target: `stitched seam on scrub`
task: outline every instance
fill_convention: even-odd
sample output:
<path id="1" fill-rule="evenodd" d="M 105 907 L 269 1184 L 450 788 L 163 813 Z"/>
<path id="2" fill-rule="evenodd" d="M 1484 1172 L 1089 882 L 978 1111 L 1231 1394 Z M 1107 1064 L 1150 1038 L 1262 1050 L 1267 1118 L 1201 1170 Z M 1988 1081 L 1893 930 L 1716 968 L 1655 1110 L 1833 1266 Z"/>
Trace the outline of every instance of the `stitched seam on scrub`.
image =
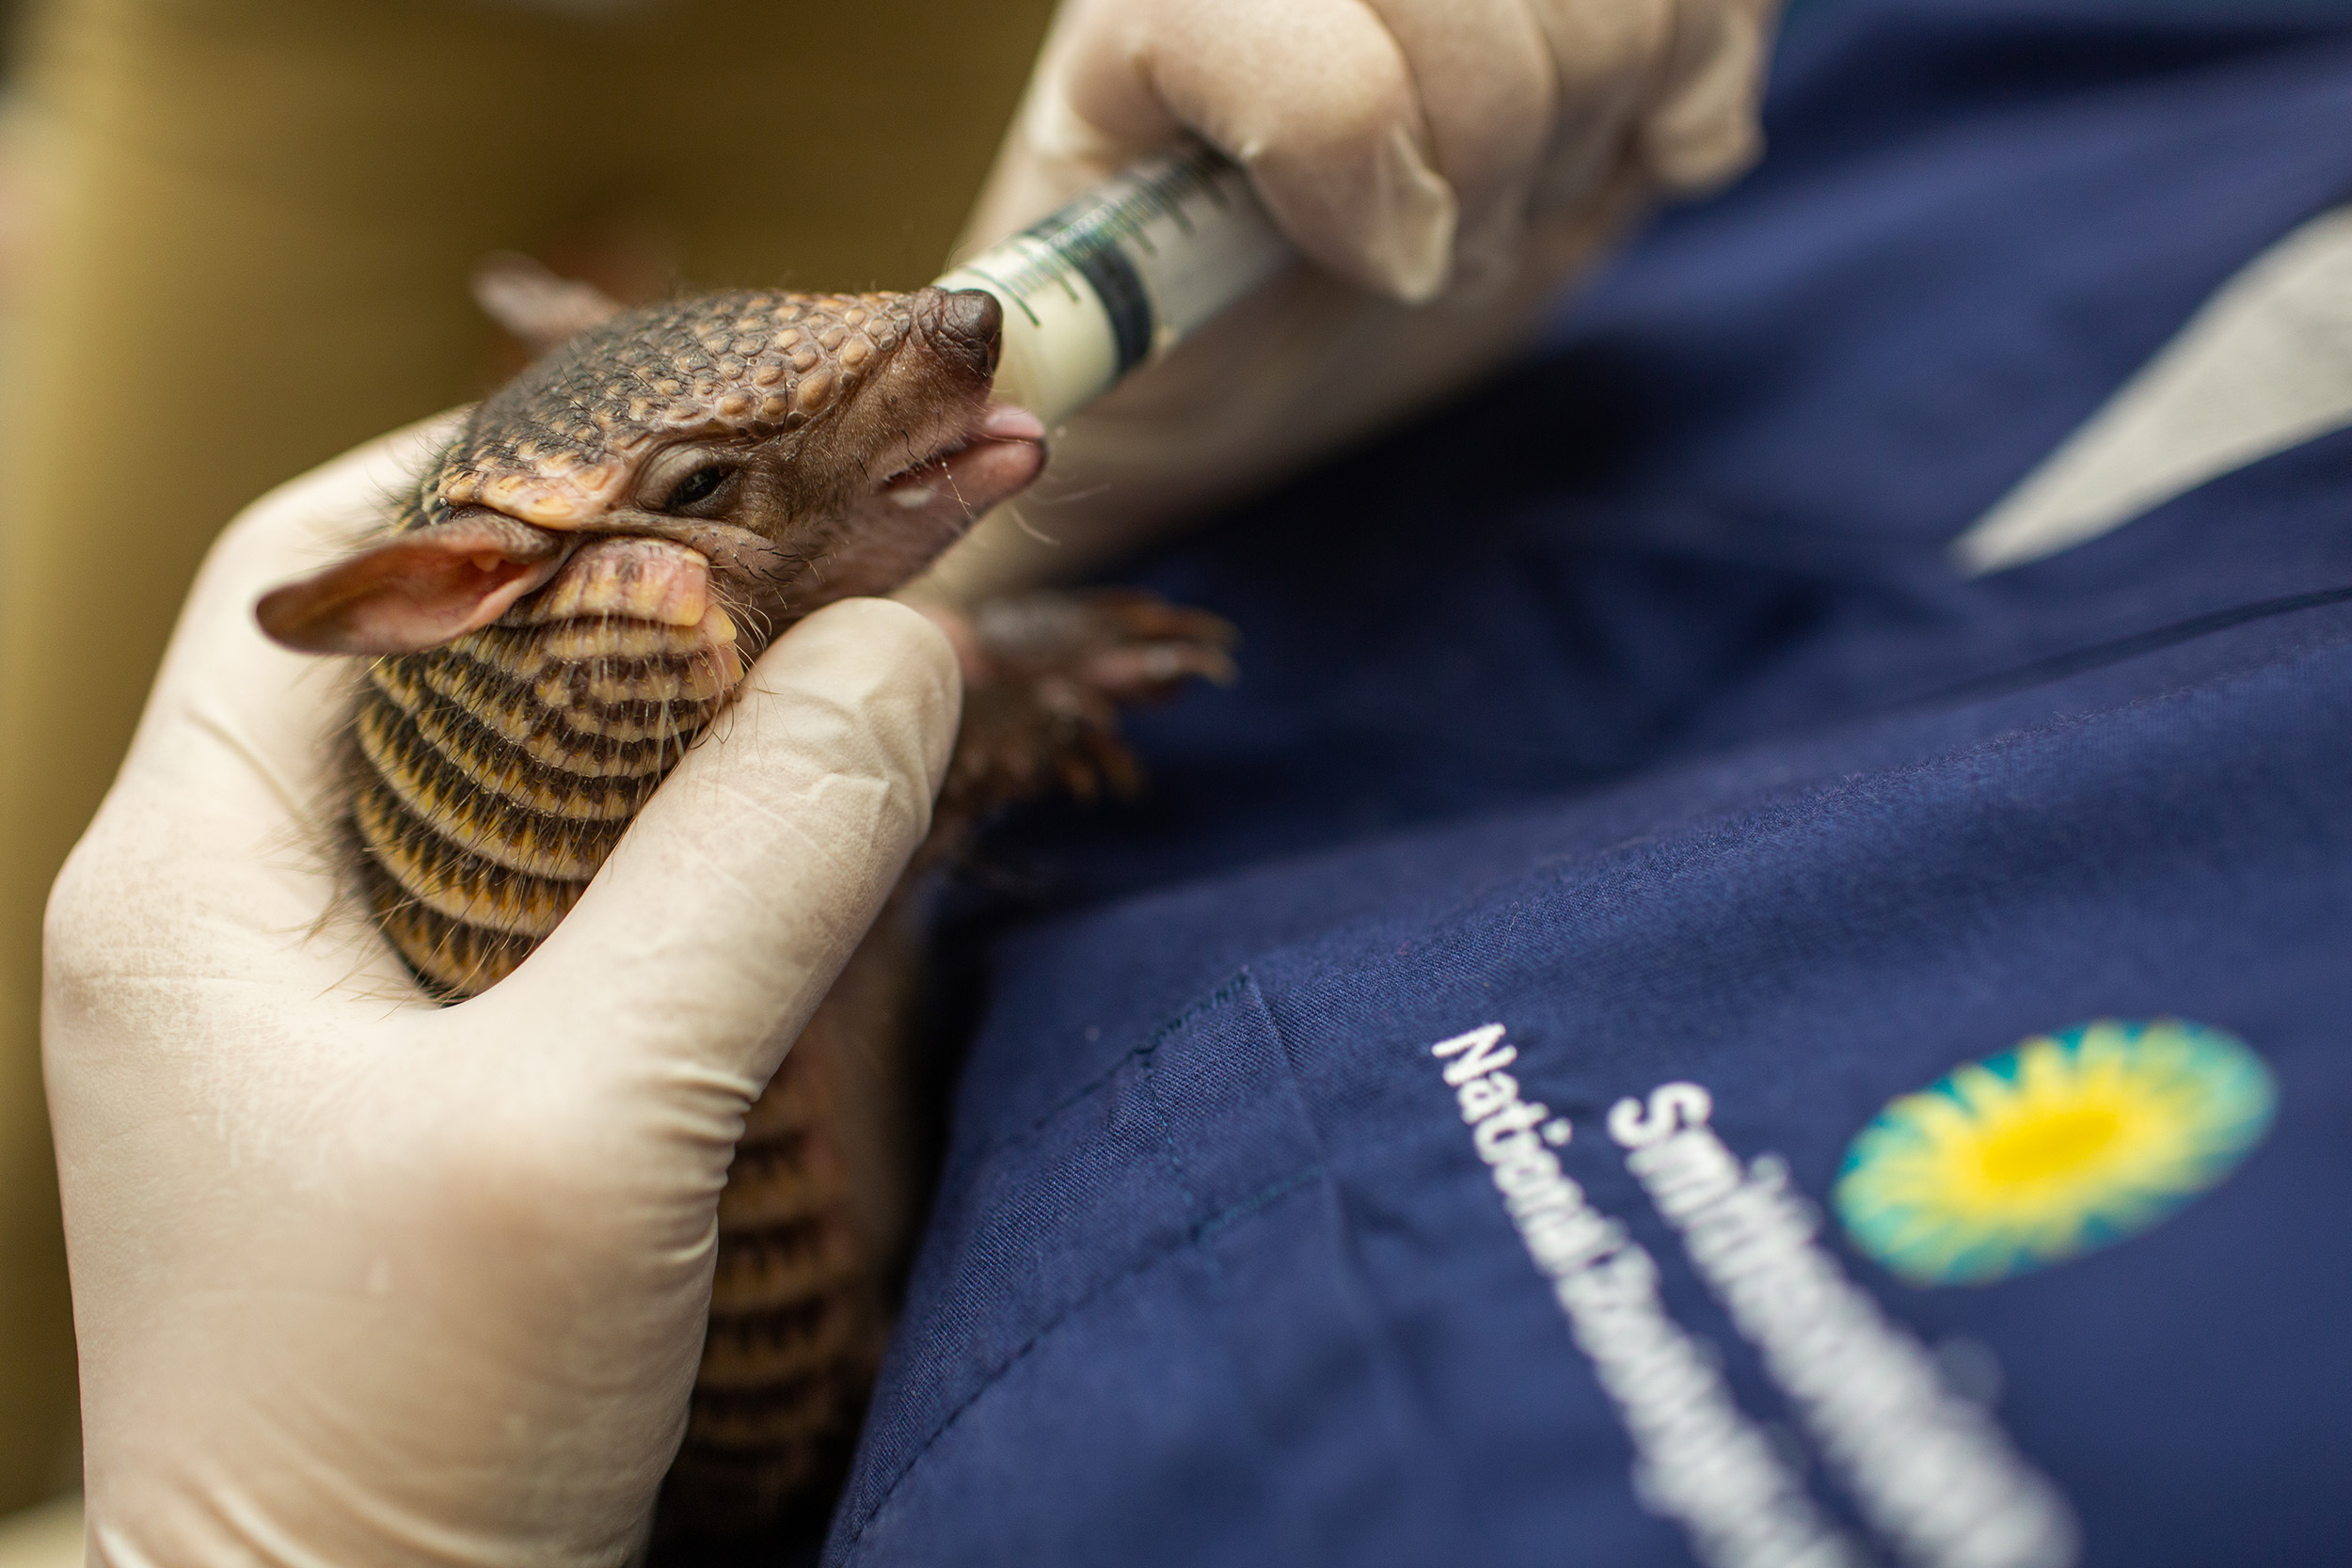
<path id="1" fill-rule="evenodd" d="M 1220 984 L 1216 990 L 1152 1029 L 1148 1037 L 1112 1060 L 1104 1069 L 1013 1132 L 979 1145 L 953 1162 L 942 1175 L 939 1189 L 945 1192 L 952 1179 L 980 1161 L 1033 1138 L 1041 1129 L 1076 1104 L 1095 1095 L 1120 1072 L 1141 1058 L 1148 1057 L 1178 1031 L 1203 1015 L 1227 1005 L 1249 988 L 1249 977 L 1246 968 Z"/>
<path id="2" fill-rule="evenodd" d="M 844 1548 L 856 1544 L 936 1442 L 945 1436 L 969 1409 L 1061 1324 L 1133 1277 L 1169 1261 L 1200 1243 L 1259 1215 L 1296 1191 L 1325 1179 L 1321 1164 L 1310 1164 L 1286 1175 L 1187 1228 L 1181 1243 L 1118 1271 L 1074 1300 L 1043 1323 L 947 1414 L 912 1453 L 843 1540 Z"/>

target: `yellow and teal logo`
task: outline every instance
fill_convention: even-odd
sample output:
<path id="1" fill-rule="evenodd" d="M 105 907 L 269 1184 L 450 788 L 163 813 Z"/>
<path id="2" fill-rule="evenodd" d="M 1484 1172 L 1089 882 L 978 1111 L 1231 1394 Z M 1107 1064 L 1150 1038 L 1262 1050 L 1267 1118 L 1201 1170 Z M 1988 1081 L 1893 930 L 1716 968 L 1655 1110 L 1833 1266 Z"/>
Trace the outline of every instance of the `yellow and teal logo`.
<path id="1" fill-rule="evenodd" d="M 2001 1055 L 1961 1067 L 1929 1088 L 1893 1100 L 1851 1144 L 1832 1195 L 1835 1206 L 1853 1243 L 1899 1275 L 1918 1284 L 1984 1283 L 2044 1266 L 2143 1232 L 2228 1176 L 2265 1136 L 2273 1117 L 2276 1090 L 2268 1069 L 2243 1041 L 2223 1031 L 2180 1021 L 2101 1021 L 2026 1040 Z"/>

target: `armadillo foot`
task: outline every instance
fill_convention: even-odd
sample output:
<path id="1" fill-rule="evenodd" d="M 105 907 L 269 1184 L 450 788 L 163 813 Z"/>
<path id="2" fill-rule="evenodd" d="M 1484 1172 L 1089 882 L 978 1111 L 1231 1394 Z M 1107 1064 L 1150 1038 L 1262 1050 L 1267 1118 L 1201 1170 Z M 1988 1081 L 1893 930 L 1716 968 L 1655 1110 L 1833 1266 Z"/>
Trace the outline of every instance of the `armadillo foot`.
<path id="1" fill-rule="evenodd" d="M 996 807 L 1060 788 L 1082 800 L 1135 792 L 1141 781 L 1139 768 L 1120 736 L 1120 711 L 1123 705 L 1164 700 L 1197 677 L 1226 685 L 1236 674 L 1231 653 L 1238 635 L 1223 619 L 1134 589 L 1036 593 L 990 601 L 971 614 L 965 646 L 968 666 L 964 721 L 939 808 L 942 823 L 961 825 Z"/>

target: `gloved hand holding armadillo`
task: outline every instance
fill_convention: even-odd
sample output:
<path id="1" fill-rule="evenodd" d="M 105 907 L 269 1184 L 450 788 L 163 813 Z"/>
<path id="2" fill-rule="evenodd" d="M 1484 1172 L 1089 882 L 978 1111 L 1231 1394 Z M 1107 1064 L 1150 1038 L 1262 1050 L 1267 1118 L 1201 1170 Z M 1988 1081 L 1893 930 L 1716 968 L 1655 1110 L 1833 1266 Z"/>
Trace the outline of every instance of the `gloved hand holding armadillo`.
<path id="1" fill-rule="evenodd" d="M 421 1006 L 407 968 L 358 923 L 319 929 L 344 885 L 310 808 L 339 792 L 334 735 L 350 724 L 351 690 L 335 666 L 271 644 L 252 621 L 256 594 L 380 523 L 386 496 L 412 492 L 457 431 L 446 421 L 354 454 L 258 503 L 215 546 L 181 622 L 132 754 L 51 899 L 44 1045 L 76 1284 L 91 1562 L 617 1563 L 629 1555 L 682 1435 L 711 1296 L 714 1211 L 745 1116 L 922 838 L 958 723 L 955 657 L 936 627 L 902 606 L 859 599 L 813 614 L 748 665 L 722 743 L 687 753 L 528 966 L 463 1007 Z"/>

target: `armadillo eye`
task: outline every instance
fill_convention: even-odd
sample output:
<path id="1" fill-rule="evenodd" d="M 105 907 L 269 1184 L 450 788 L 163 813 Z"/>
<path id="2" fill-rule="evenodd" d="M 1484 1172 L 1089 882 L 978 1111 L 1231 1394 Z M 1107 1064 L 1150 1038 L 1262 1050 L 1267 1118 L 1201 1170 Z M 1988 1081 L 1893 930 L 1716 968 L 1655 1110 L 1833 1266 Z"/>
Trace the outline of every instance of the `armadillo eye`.
<path id="1" fill-rule="evenodd" d="M 696 469 L 685 476 L 670 492 L 660 504 L 660 509 L 667 512 L 677 512 L 710 499 L 719 493 L 738 471 L 734 465 L 711 464 Z"/>

